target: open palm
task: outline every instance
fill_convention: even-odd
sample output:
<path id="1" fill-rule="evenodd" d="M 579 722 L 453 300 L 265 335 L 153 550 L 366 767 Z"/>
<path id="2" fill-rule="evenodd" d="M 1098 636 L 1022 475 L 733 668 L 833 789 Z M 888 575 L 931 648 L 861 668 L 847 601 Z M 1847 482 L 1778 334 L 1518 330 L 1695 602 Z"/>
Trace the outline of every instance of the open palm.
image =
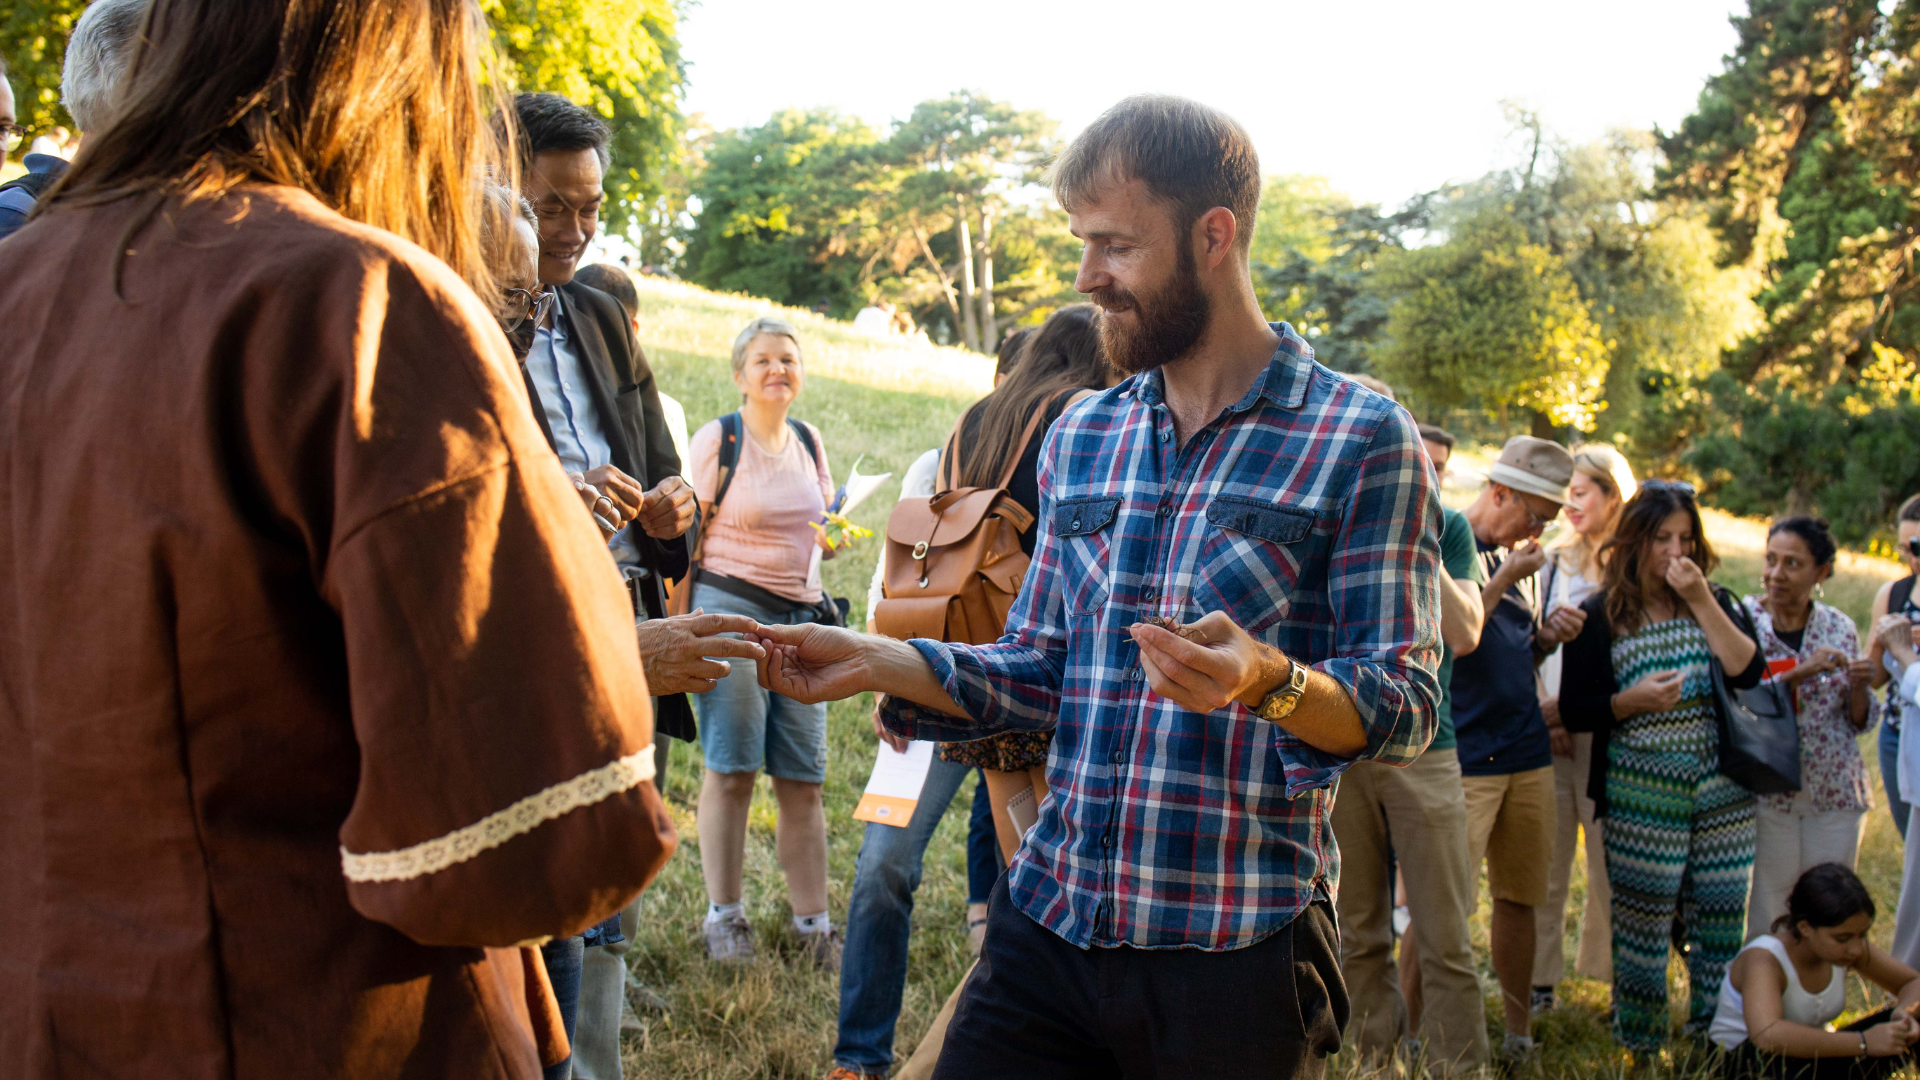
<path id="1" fill-rule="evenodd" d="M 866 689 L 867 668 L 860 635 L 844 629 L 814 624 L 788 626 L 762 626 L 754 637 L 765 648 L 767 656 L 758 663 L 761 684 L 767 689 L 807 704 L 848 698 Z"/>

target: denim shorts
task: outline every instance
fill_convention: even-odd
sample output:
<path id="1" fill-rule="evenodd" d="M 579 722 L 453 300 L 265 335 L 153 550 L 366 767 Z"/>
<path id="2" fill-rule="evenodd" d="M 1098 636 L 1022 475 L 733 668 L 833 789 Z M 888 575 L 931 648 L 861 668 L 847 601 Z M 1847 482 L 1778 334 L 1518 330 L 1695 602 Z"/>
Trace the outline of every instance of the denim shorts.
<path id="1" fill-rule="evenodd" d="M 826 770 L 826 704 L 807 705 L 760 687 L 755 664 L 734 658 L 731 673 L 711 691 L 693 696 L 699 716 L 699 735 L 706 768 L 718 773 L 749 773 L 763 770 L 775 778 L 823 784 Z M 811 610 L 782 613 L 709 585 L 696 584 L 691 606 L 708 612 L 744 615 L 766 625 L 802 624 L 813 620 Z"/>

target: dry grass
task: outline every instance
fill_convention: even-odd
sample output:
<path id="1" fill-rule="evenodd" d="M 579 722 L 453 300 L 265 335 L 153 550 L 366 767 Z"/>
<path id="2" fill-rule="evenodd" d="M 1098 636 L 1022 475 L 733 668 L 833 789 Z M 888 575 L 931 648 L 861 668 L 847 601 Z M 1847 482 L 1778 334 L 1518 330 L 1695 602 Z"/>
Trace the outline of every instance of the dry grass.
<path id="1" fill-rule="evenodd" d="M 671 1014 L 652 1018 L 646 1036 L 627 1041 L 628 1075 L 667 1080 L 823 1077 L 830 1067 L 838 1006 L 837 985 L 797 957 L 785 892 L 773 851 L 771 792 L 762 780 L 747 843 L 747 906 L 761 946 L 761 959 L 738 971 L 707 963 L 698 933 L 705 901 L 692 808 L 701 771 L 698 748 L 680 744 L 669 768 L 669 796 L 682 837 L 682 850 L 646 897 L 637 947 L 629 954 L 639 975 L 671 1003 Z M 822 428 L 836 477 L 843 478 L 855 455 L 867 456 L 863 471 L 901 471 L 920 453 L 941 441 L 963 405 L 984 389 L 991 362 L 950 349 L 885 350 L 838 323 L 742 297 L 719 296 L 686 286 L 643 281 L 643 336 L 663 388 L 680 399 L 694 428 L 738 402 L 727 374 L 732 335 L 753 316 L 776 313 L 797 321 L 804 335 L 810 379 L 797 414 Z M 963 788 L 929 846 L 910 948 L 910 972 L 895 1054 L 904 1061 L 966 967 L 963 926 L 966 885 L 964 846 L 970 786 Z M 830 707 L 827 804 L 832 911 L 844 916 L 863 826 L 849 817 L 872 763 L 874 745 L 864 697 Z M 1563 985 L 1564 1007 L 1537 1026 L 1543 1049 L 1538 1072 L 1554 1080 L 1625 1076 L 1626 1058 L 1614 1048 L 1605 1028 L 1606 986 L 1574 979 Z M 1860 871 L 1884 906 L 1875 938 L 1889 940 L 1902 848 L 1884 809 L 1870 814 Z M 1759 524 L 1712 514 L 1708 529 L 1726 561 L 1720 580 L 1748 592 L 1757 580 L 1764 529 Z M 1882 561 L 1849 556 L 1827 598 L 1863 621 L 1875 587 L 1898 569 Z M 829 590 L 855 598 L 857 617 L 878 548 L 870 541 L 825 568 Z M 898 489 L 891 483 L 855 518 L 878 530 Z M 1484 899 L 1472 925 L 1485 988 L 1495 986 L 1486 964 L 1487 912 Z M 1585 889 L 1583 860 L 1576 860 L 1568 933 L 1574 936 Z M 1454 505 L 1469 500 L 1479 484 L 1461 468 L 1445 497 Z M 1365 1070 L 1347 1054 L 1333 1064 L 1335 1076 L 1360 1078 Z M 1489 1030 L 1501 1034 L 1496 998 L 1486 996 Z M 1663 1074 L 1698 1071 L 1670 1061 L 1654 1068 Z M 1677 974 L 1675 1001 L 1684 1003 L 1684 974 Z M 1851 1004 L 1863 1007 L 1866 996 L 1855 986 Z M 1465 452 L 1463 467 L 1486 458 Z"/>

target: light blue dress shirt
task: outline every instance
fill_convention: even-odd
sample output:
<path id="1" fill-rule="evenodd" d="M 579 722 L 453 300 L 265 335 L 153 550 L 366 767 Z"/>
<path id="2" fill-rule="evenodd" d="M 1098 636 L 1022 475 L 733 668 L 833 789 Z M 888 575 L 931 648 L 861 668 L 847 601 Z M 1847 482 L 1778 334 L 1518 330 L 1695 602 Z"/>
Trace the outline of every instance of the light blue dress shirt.
<path id="1" fill-rule="evenodd" d="M 574 334 L 564 297 L 557 294 L 550 325 L 537 331 L 526 365 L 564 470 L 579 475 L 611 462 L 610 442 L 590 389 L 590 375 Z M 609 550 L 627 577 L 643 576 L 644 568 L 630 525 L 609 541 Z M 634 477 L 644 489 L 646 478 Z"/>

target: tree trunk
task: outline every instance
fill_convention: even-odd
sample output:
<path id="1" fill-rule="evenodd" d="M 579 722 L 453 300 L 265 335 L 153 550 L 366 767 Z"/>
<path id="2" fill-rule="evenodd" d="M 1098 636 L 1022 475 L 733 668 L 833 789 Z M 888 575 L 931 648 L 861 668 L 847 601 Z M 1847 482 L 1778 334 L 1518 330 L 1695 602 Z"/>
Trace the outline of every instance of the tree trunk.
<path id="1" fill-rule="evenodd" d="M 980 338 L 976 322 L 973 251 L 965 204 L 962 200 L 957 204 L 956 213 L 957 246 L 960 258 L 960 286 L 963 344 L 970 350 L 981 351 Z"/>
<path id="2" fill-rule="evenodd" d="M 1544 411 L 1534 410 L 1532 414 L 1531 435 L 1537 438 L 1553 441 L 1555 440 L 1555 429 L 1548 414 Z"/>
<path id="3" fill-rule="evenodd" d="M 996 352 L 999 344 L 999 335 L 994 307 L 994 273 L 991 249 L 992 241 L 992 220 L 990 212 L 983 208 L 979 244 L 980 274 L 979 319 L 983 351 Z"/>

